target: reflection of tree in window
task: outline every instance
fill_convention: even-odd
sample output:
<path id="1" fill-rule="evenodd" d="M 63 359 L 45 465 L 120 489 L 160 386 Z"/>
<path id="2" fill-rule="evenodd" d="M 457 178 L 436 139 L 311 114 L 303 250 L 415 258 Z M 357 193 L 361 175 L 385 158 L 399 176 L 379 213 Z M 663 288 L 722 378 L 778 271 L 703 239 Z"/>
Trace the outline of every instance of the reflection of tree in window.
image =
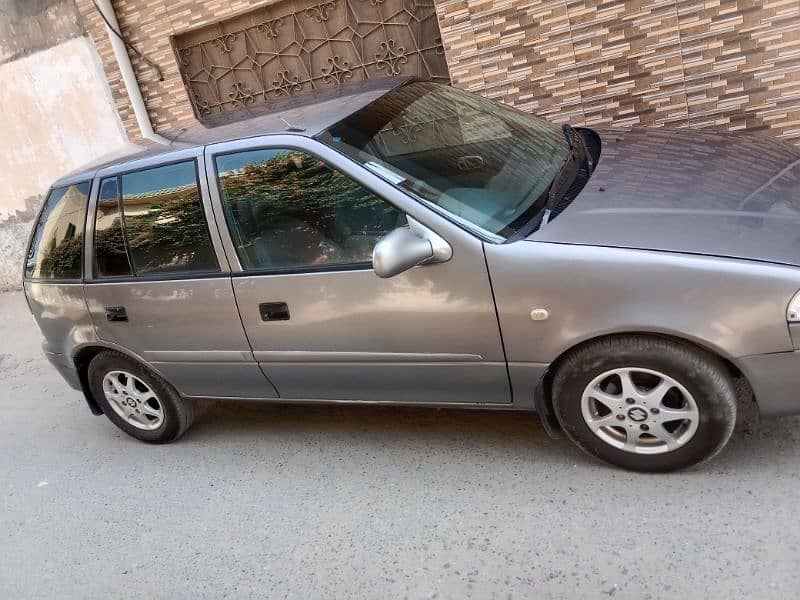
<path id="1" fill-rule="evenodd" d="M 138 274 L 158 272 L 193 271 L 207 272 L 219 270 L 211 244 L 194 172 L 194 163 L 183 163 L 122 176 L 123 202 L 125 228 L 135 269 Z M 147 185 L 153 188 L 163 181 L 168 183 L 163 174 L 171 175 L 170 171 L 158 173 L 161 169 L 177 169 L 189 169 L 192 183 L 168 187 L 158 187 L 137 193 L 128 191 Z"/>
<path id="2" fill-rule="evenodd" d="M 48 279 L 53 279 L 79 277 L 81 270 L 80 260 L 81 258 L 82 240 L 79 238 L 72 237 L 65 238 L 57 245 L 56 240 L 52 239 L 48 242 L 42 257 L 39 276 Z"/>
<path id="3" fill-rule="evenodd" d="M 44 279 L 79 279 L 82 271 L 81 266 L 84 222 L 86 211 L 89 183 L 84 183 L 54 190 L 49 196 L 33 241 L 26 270 L 26 276 Z"/>
<path id="4" fill-rule="evenodd" d="M 112 226 L 96 233 L 95 238 L 95 248 L 98 259 L 98 274 L 105 276 L 131 274 L 131 269 L 127 264 L 127 260 L 122 232 L 119 222 L 119 217 L 116 217 L 115 221 Z"/>
<path id="5" fill-rule="evenodd" d="M 369 262 L 375 241 L 398 225 L 400 215 L 395 209 L 351 179 L 320 161 L 301 152 L 281 151 L 250 152 L 254 159 L 241 168 L 222 173 L 221 179 L 226 210 L 234 225 L 234 233 L 244 266 L 254 268 Z"/>

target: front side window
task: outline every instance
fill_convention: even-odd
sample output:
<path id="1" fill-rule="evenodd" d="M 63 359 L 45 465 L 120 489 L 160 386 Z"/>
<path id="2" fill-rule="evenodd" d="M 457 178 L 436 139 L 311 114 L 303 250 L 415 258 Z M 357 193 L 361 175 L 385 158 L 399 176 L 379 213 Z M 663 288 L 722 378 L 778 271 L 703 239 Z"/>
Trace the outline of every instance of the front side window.
<path id="1" fill-rule="evenodd" d="M 202 273 L 219 272 L 219 267 L 212 244 L 201 200 L 195 161 L 191 160 L 120 175 L 124 234 L 127 239 L 133 271 L 136 276 L 178 273 Z"/>
<path id="2" fill-rule="evenodd" d="M 405 217 L 401 212 L 347 176 L 318 159 L 301 151 L 286 149 L 260 149 L 216 156 L 216 165 L 225 213 L 240 261 L 245 269 L 310 269 L 340 265 L 370 266 L 374 244 L 393 229 L 405 224 Z"/>
<path id="3" fill-rule="evenodd" d="M 46 200 L 27 255 L 25 274 L 26 278 L 42 280 L 80 280 L 82 275 L 82 252 L 84 236 L 84 229 L 90 184 L 85 182 L 78 184 L 53 189 Z"/>
<path id="4" fill-rule="evenodd" d="M 449 214 L 469 228 L 488 236 L 511 237 L 542 211 L 548 189 L 570 153 L 569 143 L 561 129 L 542 120 L 458 89 L 429 82 L 413 82 L 392 90 L 321 134 L 320 139 L 382 176 Z"/>

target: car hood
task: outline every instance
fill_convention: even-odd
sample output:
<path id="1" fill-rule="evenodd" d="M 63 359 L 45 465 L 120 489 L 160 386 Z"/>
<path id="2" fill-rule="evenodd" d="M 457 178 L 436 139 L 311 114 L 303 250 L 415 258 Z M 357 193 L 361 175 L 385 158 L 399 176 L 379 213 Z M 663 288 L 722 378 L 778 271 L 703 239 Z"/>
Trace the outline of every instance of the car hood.
<path id="1" fill-rule="evenodd" d="M 691 253 L 800 265 L 800 149 L 786 142 L 756 134 L 686 130 L 635 129 L 627 131 L 601 131 L 602 153 L 596 169 L 586 186 L 562 213 L 526 239 L 537 241 L 607 246 Z"/>

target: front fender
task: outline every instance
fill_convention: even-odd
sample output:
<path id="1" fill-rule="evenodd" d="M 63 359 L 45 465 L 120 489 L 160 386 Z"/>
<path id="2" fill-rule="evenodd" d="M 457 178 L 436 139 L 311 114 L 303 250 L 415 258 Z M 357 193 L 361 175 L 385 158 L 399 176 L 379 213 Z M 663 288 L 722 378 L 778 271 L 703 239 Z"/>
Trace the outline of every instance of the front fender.
<path id="1" fill-rule="evenodd" d="M 691 341 L 731 360 L 744 356 L 793 350 L 785 317 L 787 303 L 800 286 L 800 269 L 787 266 L 712 257 L 662 252 L 525 241 L 510 244 L 486 246 L 486 255 L 508 362 L 548 364 L 570 348 L 584 341 L 605 335 L 623 333 L 649 333 L 669 335 Z M 532 320 L 531 310 L 545 308 L 550 315 L 544 320 Z"/>

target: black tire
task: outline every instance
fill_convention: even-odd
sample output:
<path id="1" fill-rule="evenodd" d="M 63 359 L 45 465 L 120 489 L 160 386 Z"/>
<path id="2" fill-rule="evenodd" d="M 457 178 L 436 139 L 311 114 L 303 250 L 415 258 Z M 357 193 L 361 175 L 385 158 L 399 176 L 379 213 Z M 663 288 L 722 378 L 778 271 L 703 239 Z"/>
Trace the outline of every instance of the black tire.
<path id="1" fill-rule="evenodd" d="M 175 440 L 185 433 L 192 423 L 195 415 L 194 403 L 181 397 L 176 390 L 159 376 L 125 355 L 114 351 L 104 351 L 93 358 L 88 369 L 88 378 L 90 389 L 96 401 L 110 421 L 130 436 L 145 442 L 154 443 L 167 443 Z M 140 379 L 156 393 L 163 412 L 163 421 L 157 429 L 145 430 L 136 427 L 117 414 L 110 404 L 103 390 L 103 379 L 110 371 L 125 371 Z"/>
<path id="2" fill-rule="evenodd" d="M 723 448 L 732 434 L 736 420 L 737 401 L 734 382 L 723 362 L 713 355 L 689 345 L 658 337 L 641 335 L 627 335 L 604 338 L 579 347 L 563 360 L 554 376 L 552 388 L 555 414 L 566 435 L 584 451 L 607 462 L 629 470 L 656 472 L 667 472 L 691 466 L 711 458 Z M 595 379 L 610 370 L 623 368 L 647 369 L 661 373 L 674 379 L 692 395 L 699 414 L 697 429 L 692 437 L 676 449 L 657 454 L 638 454 L 618 448 L 600 438 L 590 428 L 583 416 L 581 408 L 583 392 Z"/>

